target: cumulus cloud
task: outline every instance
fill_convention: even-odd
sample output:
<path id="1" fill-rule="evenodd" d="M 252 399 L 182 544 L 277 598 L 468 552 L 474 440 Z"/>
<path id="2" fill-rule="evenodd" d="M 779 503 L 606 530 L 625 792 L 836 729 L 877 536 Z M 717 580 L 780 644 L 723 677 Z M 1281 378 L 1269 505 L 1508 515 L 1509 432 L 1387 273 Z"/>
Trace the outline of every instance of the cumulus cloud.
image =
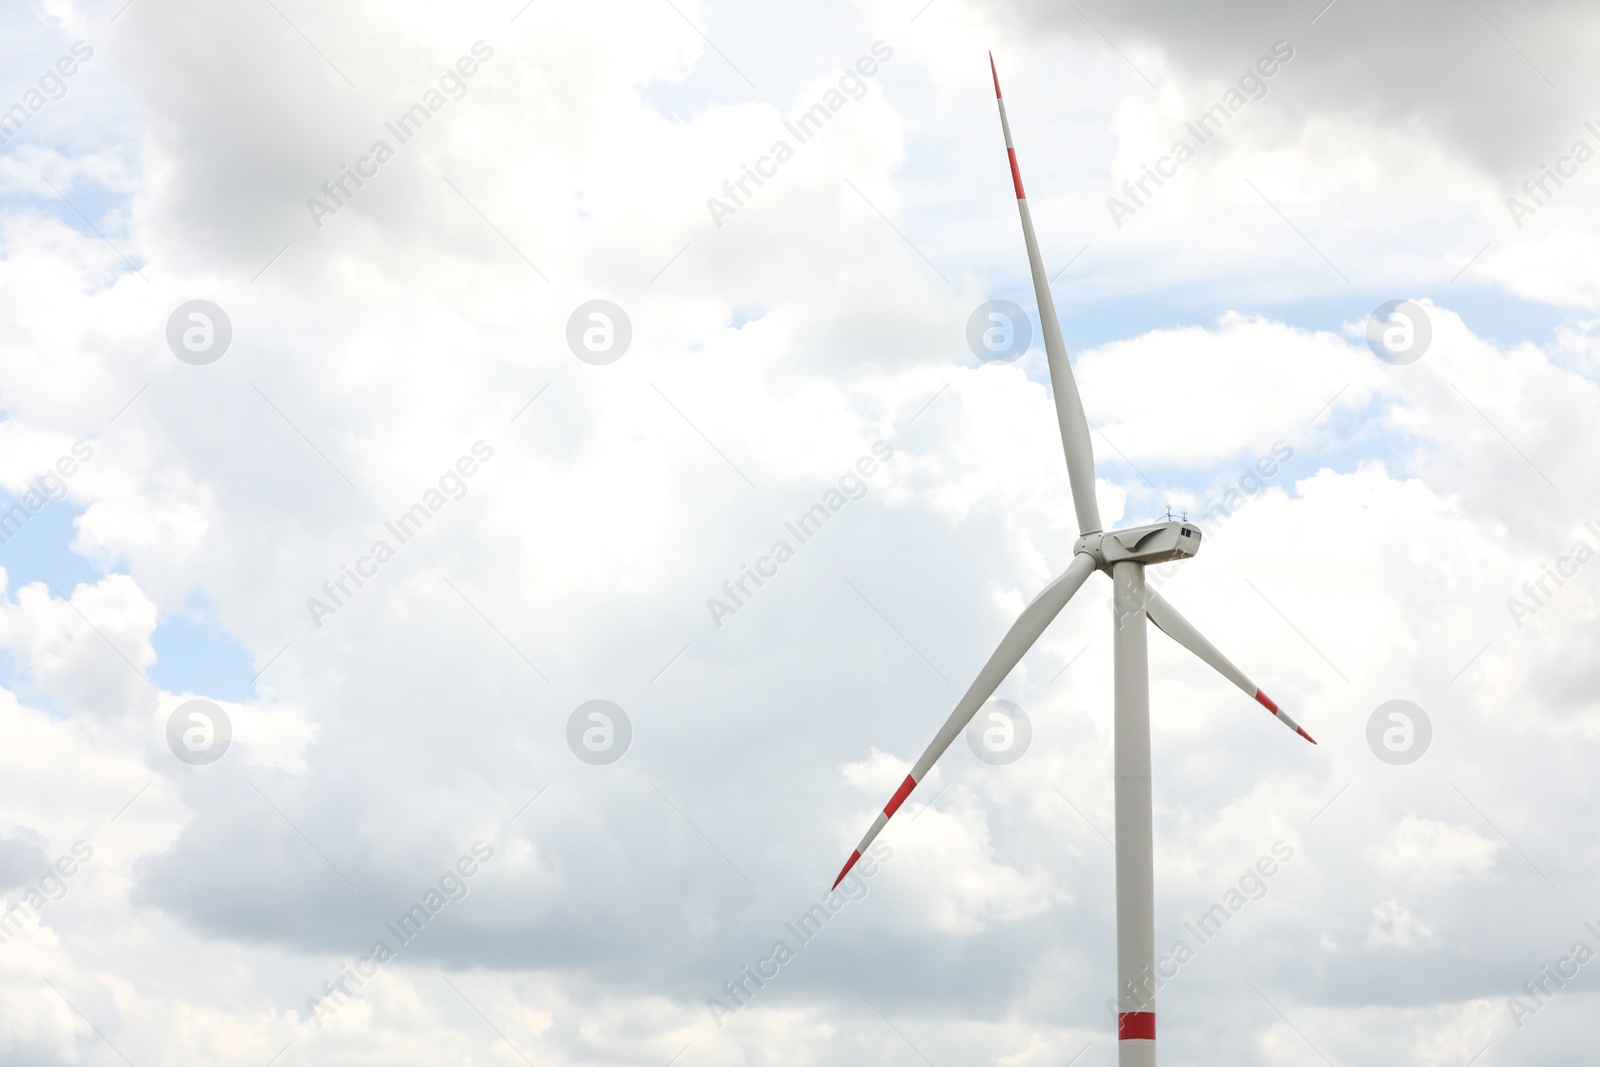
<path id="1" fill-rule="evenodd" d="M 149 640 L 156 624 L 157 607 L 129 575 L 111 575 L 96 584 L 77 586 L 67 600 L 56 597 L 44 583 L 29 584 L 16 592 L 14 600 L 0 605 L 0 645 L 27 666 L 33 683 L 59 708 L 109 719 L 152 700 L 154 693 L 143 673 L 156 658 Z"/>
<path id="2" fill-rule="evenodd" d="M 771 12 L 680 4 L 427 13 L 362 5 L 223 9 L 139 1 L 119 13 L 55 3 L 15 16 L 7 64 L 33 71 L 81 36 L 97 57 L 0 161 L 0 485 L 15 498 L 79 440 L 94 450 L 58 501 L 53 558 L 8 540 L 0 615 L 0 883 L 13 903 L 80 839 L 94 850 L 35 922 L 0 946 L 0 1049 L 17 1058 L 67 1063 L 103 1034 L 134 1062 L 429 1063 L 464 1055 L 549 1061 L 886 1062 L 910 1057 L 1059 1063 L 1112 1038 L 1111 674 L 1106 585 L 1096 576 L 999 690 L 1034 719 L 1034 748 L 1008 768 L 979 763 L 959 740 L 888 832 L 895 855 L 754 1002 L 719 1029 L 704 1004 L 812 904 L 1022 605 L 1068 563 L 1075 531 L 1043 357 L 980 365 L 963 340 L 970 309 L 996 295 L 1032 304 L 980 40 L 997 44 L 1021 158 L 1095 436 L 1102 512 L 1127 523 L 1190 506 L 1208 528 L 1202 555 L 1161 575 L 1163 593 L 1319 737 L 1308 747 L 1163 636 L 1152 645 L 1159 938 L 1169 940 L 1281 840 L 1294 855 L 1163 994 L 1163 1030 L 1205 1062 L 1272 1063 L 1303 1053 L 1303 1038 L 1260 1006 L 1245 977 L 1332 1056 L 1355 1062 L 1465 1062 L 1492 1040 L 1524 1058 L 1577 1056 L 1580 1009 L 1518 1034 L 1497 1005 L 1595 917 L 1526 901 L 1593 881 L 1584 788 L 1599 720 L 1587 643 L 1597 608 L 1589 569 L 1547 580 L 1531 617 L 1507 610 L 1593 530 L 1596 383 L 1584 179 L 1517 230 L 1502 197 L 1575 132 L 1538 72 L 1577 92 L 1586 12 L 1565 6 L 1376 14 L 1349 0 L 1323 13 L 1260 9 L 824 6 L 773 31 Z M 1119 229 L 1104 202 L 1279 37 L 1296 49 L 1266 94 Z M 721 227 L 705 204 L 881 40 L 894 58 Z M 198 610 L 245 650 L 244 696 L 151 683 L 163 626 Z M 1431 321 L 1432 348 L 1409 367 L 1378 362 L 1361 336 L 1371 304 L 1410 291 Z M 232 720 L 235 748 L 209 767 L 180 763 L 165 746 L 166 716 L 194 696 L 215 700 Z M 331 217 L 306 206 L 433 88 L 447 101 Z M 1434 747 L 1409 768 L 1380 763 L 1365 746 L 1366 716 L 1394 697 L 1426 707 Z M 226 308 L 233 344 L 208 367 L 174 360 L 164 333 L 174 307 L 201 296 Z M 580 363 L 565 346 L 568 315 L 597 296 L 626 308 L 634 341 L 615 364 Z M 572 709 L 601 697 L 627 710 L 633 746 L 608 767 L 579 761 L 565 741 Z M 890 451 L 854 501 L 803 542 L 788 527 L 880 441 Z M 403 946 L 390 928 L 478 841 L 494 852 Z M 794 556 L 722 619 L 705 606 L 782 538 Z M 381 940 L 398 953 L 360 984 L 344 976 Z M 439 79 L 465 55 L 477 66 L 459 96 Z M 428 518 L 403 539 L 391 527 L 421 501 Z M 64 559 L 94 576 L 44 581 Z"/>

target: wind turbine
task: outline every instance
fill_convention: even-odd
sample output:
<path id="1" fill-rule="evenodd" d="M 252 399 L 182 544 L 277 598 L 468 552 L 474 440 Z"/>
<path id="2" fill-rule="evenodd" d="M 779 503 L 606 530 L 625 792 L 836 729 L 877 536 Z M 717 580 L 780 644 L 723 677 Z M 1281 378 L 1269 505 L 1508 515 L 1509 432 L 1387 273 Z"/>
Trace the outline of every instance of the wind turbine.
<path id="1" fill-rule="evenodd" d="M 1075 543 L 1072 561 L 1021 613 L 918 761 L 874 821 L 833 884 L 838 886 L 929 770 L 1094 571 L 1107 572 L 1114 585 L 1114 758 L 1118 1039 L 1118 1067 L 1152 1067 L 1155 1063 L 1155 976 L 1153 852 L 1148 660 L 1146 619 L 1219 672 L 1307 741 L 1316 741 L 1144 581 L 1145 566 L 1192 557 L 1200 547 L 1201 531 L 1185 520 L 1104 532 L 1095 495 L 1093 455 L 1088 427 L 1060 331 L 1021 179 L 992 55 L 991 70 L 1033 283 L 1080 536 Z"/>

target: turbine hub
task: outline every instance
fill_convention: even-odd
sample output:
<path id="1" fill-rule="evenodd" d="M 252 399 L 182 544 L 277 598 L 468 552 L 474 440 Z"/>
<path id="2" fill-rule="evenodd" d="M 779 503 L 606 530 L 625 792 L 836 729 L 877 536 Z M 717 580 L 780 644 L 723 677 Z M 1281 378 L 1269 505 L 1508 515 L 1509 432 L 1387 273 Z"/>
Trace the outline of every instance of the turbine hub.
<path id="1" fill-rule="evenodd" d="M 1171 521 L 1121 530 L 1084 535 L 1074 544 L 1074 552 L 1090 555 L 1101 569 L 1108 569 L 1113 563 L 1128 561 L 1149 565 L 1188 558 L 1196 554 L 1200 546 L 1201 531 L 1189 522 Z"/>

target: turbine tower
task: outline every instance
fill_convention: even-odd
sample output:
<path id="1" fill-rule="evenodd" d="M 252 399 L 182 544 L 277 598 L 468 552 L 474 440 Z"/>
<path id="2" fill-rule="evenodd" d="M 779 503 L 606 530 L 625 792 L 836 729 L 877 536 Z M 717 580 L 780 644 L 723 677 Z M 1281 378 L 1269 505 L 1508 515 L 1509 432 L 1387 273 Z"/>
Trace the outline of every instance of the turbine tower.
<path id="1" fill-rule="evenodd" d="M 1105 532 L 1095 497 L 1094 466 L 1089 431 L 1060 331 L 1021 178 L 992 55 L 991 69 L 1037 304 L 1079 532 L 1071 562 L 1021 613 L 939 731 L 871 826 L 833 884 L 835 889 L 930 769 L 1094 571 L 1105 571 L 1113 582 L 1114 652 L 1114 756 L 1118 1067 L 1153 1067 L 1156 1061 L 1153 845 L 1148 658 L 1146 619 L 1219 672 L 1307 741 L 1316 742 L 1154 590 L 1145 585 L 1145 566 L 1193 557 L 1201 542 L 1201 530 L 1184 520 Z"/>

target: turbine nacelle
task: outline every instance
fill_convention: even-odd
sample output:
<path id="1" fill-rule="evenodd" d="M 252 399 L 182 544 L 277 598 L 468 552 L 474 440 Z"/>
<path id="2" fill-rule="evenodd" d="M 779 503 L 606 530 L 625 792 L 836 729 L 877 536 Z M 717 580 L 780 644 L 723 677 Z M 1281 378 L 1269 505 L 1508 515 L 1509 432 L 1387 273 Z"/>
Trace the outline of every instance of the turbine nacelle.
<path id="1" fill-rule="evenodd" d="M 1190 558 L 1198 551 L 1202 536 L 1199 528 L 1187 522 L 1171 521 L 1121 530 L 1088 534 L 1078 538 L 1073 551 L 1091 556 L 1100 569 L 1106 569 L 1116 562 L 1134 562 L 1149 565 Z"/>

